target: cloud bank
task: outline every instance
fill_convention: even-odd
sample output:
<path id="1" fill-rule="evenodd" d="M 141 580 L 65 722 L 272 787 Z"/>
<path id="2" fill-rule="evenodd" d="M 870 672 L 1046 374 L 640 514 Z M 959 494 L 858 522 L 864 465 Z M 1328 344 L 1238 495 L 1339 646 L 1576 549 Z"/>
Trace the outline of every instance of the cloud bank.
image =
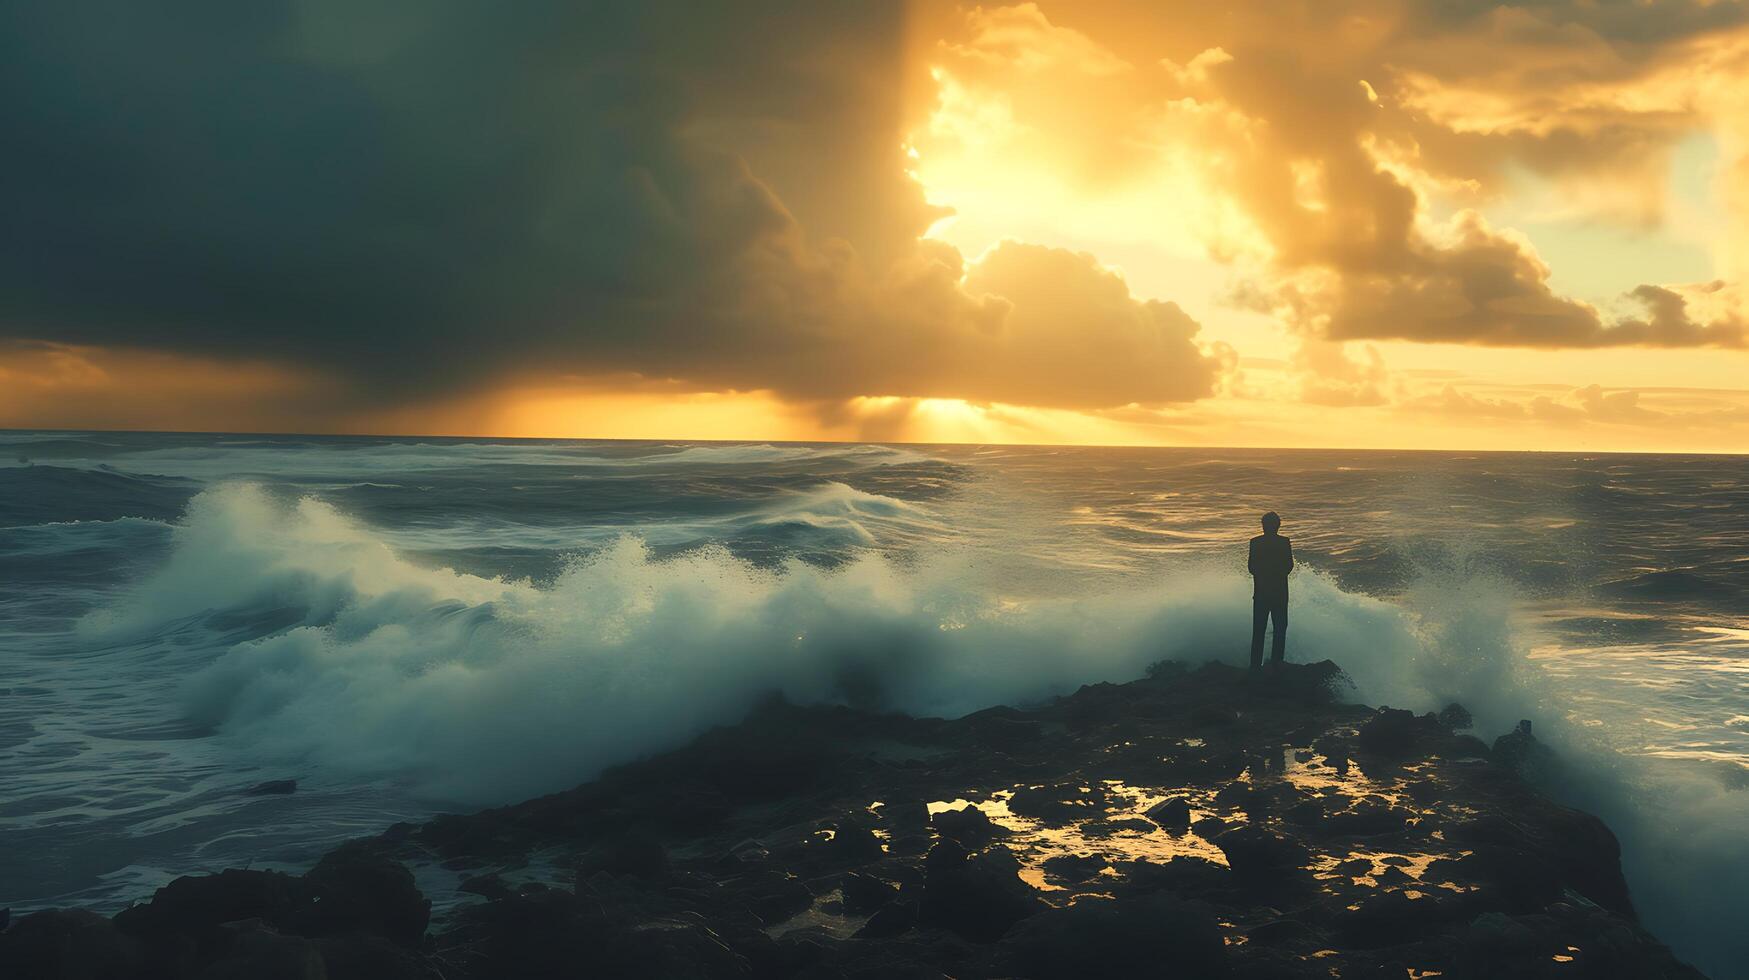
<path id="1" fill-rule="evenodd" d="M 879 395 L 968 397 L 1077 408 L 1192 399 L 1213 391 L 1221 359 L 1197 343 L 1197 324 L 1172 305 L 1139 301 L 1091 256 L 1006 245 L 970 267 L 953 249 L 918 238 L 939 215 L 907 173 L 901 145 L 905 15 L 901 6 L 856 4 L 519 3 L 303 0 L 242 5 L 197 0 L 145 6 L 113 0 L 9 6 L 0 15 L 0 114 L 10 121 L 0 178 L 11 189 L 0 256 L 0 331 L 16 339 L 282 360 L 338 374 L 354 398 L 393 400 L 479 386 L 527 372 L 623 373 L 810 399 Z"/>

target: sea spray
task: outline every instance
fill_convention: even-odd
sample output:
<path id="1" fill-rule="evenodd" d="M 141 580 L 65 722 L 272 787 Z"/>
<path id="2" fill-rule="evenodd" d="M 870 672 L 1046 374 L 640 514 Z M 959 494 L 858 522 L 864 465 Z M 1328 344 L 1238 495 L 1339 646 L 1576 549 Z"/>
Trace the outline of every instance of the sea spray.
<path id="1" fill-rule="evenodd" d="M 403 776 L 433 795 L 489 803 L 561 788 L 613 764 L 676 745 L 708 726 L 735 721 L 771 691 L 803 703 L 835 702 L 953 716 L 994 704 L 1034 702 L 1094 681 L 1131 679 L 1159 659 L 1242 661 L 1246 653 L 1232 626 L 1247 614 L 1245 584 L 1237 571 L 1200 568 L 1098 594 L 1066 597 L 1010 594 L 992 585 L 978 556 L 949 550 L 902 564 L 870 550 L 830 569 L 795 561 L 762 568 L 712 546 L 660 560 L 631 535 L 572 563 L 549 584 L 490 579 L 408 563 L 369 530 L 311 497 L 287 502 L 246 484 L 205 491 L 191 506 L 170 562 L 140 585 L 132 601 L 84 624 L 89 636 L 153 630 L 156 623 L 193 616 L 293 616 L 297 624 L 233 646 L 186 682 L 188 714 L 217 728 L 241 752 L 369 776 Z M 1416 647 L 1414 624 L 1396 605 L 1343 593 L 1321 575 L 1301 575 L 1292 636 L 1297 658 L 1412 663 Z M 1407 704 L 1432 698 L 1408 677 L 1391 675 L 1390 700 Z"/>
<path id="2" fill-rule="evenodd" d="M 29 582 L 66 568 L 67 583 L 97 582 L 78 549 L 111 539 L 131 546 L 113 557 L 104 613 L 86 619 L 77 636 L 36 642 L 79 657 L 67 688 L 111 721 L 123 705 L 144 729 L 170 720 L 159 700 L 95 701 L 106 689 L 84 685 L 105 660 L 120 680 L 152 658 L 183 675 L 183 711 L 213 724 L 236 767 L 297 765 L 313 787 L 381 777 L 430 795 L 499 801 L 568 782 L 737 716 L 764 692 L 945 713 L 1045 697 L 1089 680 L 1130 678 L 1155 658 L 1243 660 L 1250 590 L 1230 552 L 1256 510 L 1281 509 L 1311 565 L 1295 578 L 1290 657 L 1342 662 L 1365 701 L 1431 711 L 1454 699 L 1474 710 L 1484 739 L 1527 716 L 1567 765 L 1548 777 L 1550 792 L 1609 819 L 1646 921 L 1716 976 L 1740 975 L 1749 959 L 1726 920 L 1749 873 L 1743 792 L 1719 774 L 1743 758 L 1739 619 L 1716 597 L 1741 595 L 1741 493 L 1726 460 L 1407 455 L 1297 454 L 1035 450 L 917 453 L 736 446 L 334 444 L 306 440 L 293 447 L 143 449 L 128 465 L 201 478 L 238 471 L 294 476 L 293 486 L 214 486 L 176 524 L 12 528 L 30 539 Z M 141 580 L 127 572 L 137 538 L 171 537 L 169 557 Z M 493 548 L 584 550 L 572 563 L 486 561 Z M 163 793 L 145 780 L 102 768 L 105 787 Z M 129 485 L 114 514 L 149 513 L 150 495 Z M 1679 510 L 1654 507 L 1665 484 L 1686 488 Z M 62 824 L 84 813 L 48 808 L 25 818 Z M 1719 759 L 1714 764 L 1643 756 L 1647 750 Z M 49 787 L 54 768 L 15 781 Z M 61 600 L 38 586 L 44 611 Z M 206 749 L 188 760 L 209 774 Z"/>

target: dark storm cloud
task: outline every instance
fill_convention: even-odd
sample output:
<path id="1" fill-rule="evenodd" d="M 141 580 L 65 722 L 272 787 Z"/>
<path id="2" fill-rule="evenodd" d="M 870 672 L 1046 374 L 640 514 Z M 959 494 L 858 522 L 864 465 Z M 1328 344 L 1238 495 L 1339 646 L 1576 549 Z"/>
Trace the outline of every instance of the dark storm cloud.
<path id="1" fill-rule="evenodd" d="M 965 290 L 959 255 L 915 241 L 936 214 L 904 172 L 900 142 L 902 7 L 896 4 L 694 4 L 180 0 L 162 4 L 77 0 L 0 9 L 0 115 L 6 122 L 4 242 L 0 242 L 0 332 L 33 340 L 287 359 L 339 372 L 383 398 L 411 397 L 536 370 L 627 371 L 709 385 L 820 395 L 883 394 L 956 395 L 961 372 L 976 369 L 978 396 L 1070 405 L 1116 404 L 1207 393 L 1217 366 L 1189 341 L 1149 347 L 1152 371 L 1125 385 L 1023 376 L 1064 338 L 1038 338 L 1008 298 Z M 1146 311 L 1125 326 L 1146 340 L 1160 330 Z"/>

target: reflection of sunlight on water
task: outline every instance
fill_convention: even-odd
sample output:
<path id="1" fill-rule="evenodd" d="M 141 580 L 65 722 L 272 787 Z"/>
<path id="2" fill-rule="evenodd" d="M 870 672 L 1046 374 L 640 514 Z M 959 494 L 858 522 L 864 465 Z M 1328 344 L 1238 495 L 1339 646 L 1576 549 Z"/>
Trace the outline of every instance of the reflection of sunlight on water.
<path id="1" fill-rule="evenodd" d="M 1199 793 L 1161 792 L 1128 786 L 1114 779 L 1101 782 L 1108 796 L 1108 807 L 1088 807 L 1089 818 L 1054 824 L 1013 813 L 1008 804 L 1017 788 L 995 792 L 988 800 L 970 801 L 965 798 L 928 803 L 930 815 L 974 806 L 1011 835 L 1002 839 L 1021 863 L 1021 878 L 1041 891 L 1086 894 L 1087 888 L 1068 889 L 1051 881 L 1044 864 L 1055 858 L 1075 856 L 1102 859 L 1106 865 L 1082 883 L 1091 885 L 1093 879 L 1115 877 L 1114 862 L 1142 860 L 1160 864 L 1178 857 L 1194 857 L 1227 866 L 1227 858 L 1217 847 L 1189 831 L 1171 832 L 1143 816 L 1151 806 L 1175 795 L 1194 799 Z M 1193 805 L 1192 821 L 1214 814 L 1214 810 Z"/>

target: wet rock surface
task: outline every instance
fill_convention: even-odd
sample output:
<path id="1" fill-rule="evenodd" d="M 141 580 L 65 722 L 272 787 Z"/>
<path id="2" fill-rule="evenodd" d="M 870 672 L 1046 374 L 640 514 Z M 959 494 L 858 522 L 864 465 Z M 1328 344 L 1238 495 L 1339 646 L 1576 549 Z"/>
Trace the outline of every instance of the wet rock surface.
<path id="1" fill-rule="evenodd" d="M 1326 662 L 1255 677 L 1231 668 L 1165 666 L 1133 684 L 1098 684 L 1032 709 L 996 708 L 953 721 L 768 703 L 742 724 L 708 733 L 686 748 L 618 769 L 575 789 L 508 807 L 402 826 L 337 849 L 303 875 L 245 869 L 179 879 L 114 918 L 61 909 L 16 914 L 0 938 L 0 976 L 67 978 L 297 977 L 302 978 L 698 977 L 801 978 L 924 977 L 1699 977 L 1636 924 L 1614 837 L 1599 820 L 1548 801 L 1524 780 L 1525 760 L 1541 753 L 1526 730 L 1495 749 L 1463 732 L 1471 718 L 1459 705 L 1428 716 L 1341 703 L 1341 672 Z"/>

